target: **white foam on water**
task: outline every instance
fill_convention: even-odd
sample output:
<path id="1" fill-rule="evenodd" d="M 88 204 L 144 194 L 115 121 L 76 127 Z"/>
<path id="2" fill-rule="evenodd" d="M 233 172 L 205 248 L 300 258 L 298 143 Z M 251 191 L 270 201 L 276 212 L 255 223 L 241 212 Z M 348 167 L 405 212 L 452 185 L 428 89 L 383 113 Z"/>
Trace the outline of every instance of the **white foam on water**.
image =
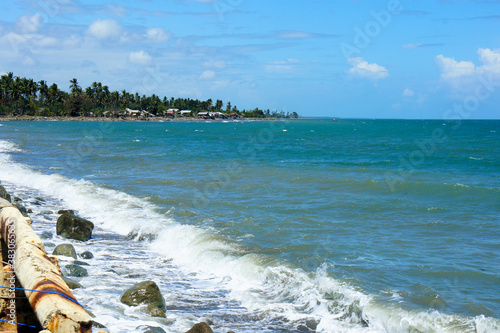
<path id="1" fill-rule="evenodd" d="M 76 210 L 80 216 L 90 219 L 100 228 L 121 235 L 153 236 L 151 242 L 132 242 L 128 244 L 99 243 L 98 239 L 91 241 L 90 246 L 99 246 L 100 265 L 106 265 L 106 258 L 120 260 L 113 251 L 113 246 L 132 251 L 128 258 L 111 271 L 102 268 L 100 281 L 84 280 L 90 289 L 76 291 L 76 296 L 105 315 L 97 317 L 114 331 L 127 332 L 137 323 L 154 325 L 160 323 L 140 313 L 140 309 L 125 307 L 119 303 L 119 293 L 111 297 L 107 288 L 123 290 L 121 275 L 134 273 L 133 267 L 140 266 L 145 272 L 138 279 L 156 277 L 167 295 L 170 288 L 168 284 L 161 285 L 162 275 L 168 271 L 171 279 L 179 269 L 179 284 L 186 282 L 186 278 L 194 274 L 196 278 L 189 283 L 192 289 L 182 289 L 182 293 L 193 292 L 193 298 L 206 293 L 218 298 L 217 288 L 227 290 L 230 301 L 237 302 L 256 321 L 248 323 L 249 331 L 270 332 L 264 326 L 284 324 L 283 331 L 308 327 L 317 332 L 500 332 L 500 320 L 491 318 L 441 314 L 435 311 L 408 311 L 394 304 L 376 302 L 376 297 L 365 293 L 329 276 L 326 265 L 313 272 L 307 272 L 271 257 L 246 250 L 233 241 L 217 236 L 216 231 L 178 223 L 158 212 L 158 208 L 146 200 L 84 180 L 69 179 L 57 174 L 48 175 L 13 161 L 6 153 L 15 152 L 18 148 L 10 142 L 0 140 L 0 179 L 19 187 L 34 189 L 49 197 L 59 199 L 67 208 Z M 170 314 L 161 324 L 173 332 L 186 331 L 186 323 L 197 319 L 184 313 Z M 110 309 L 93 298 L 101 292 L 102 297 L 110 299 Z M 173 267 L 163 264 L 155 265 L 155 257 L 159 254 L 158 260 L 171 260 Z M 167 303 L 177 304 L 178 300 L 167 297 Z M 127 322 L 126 317 L 137 318 L 135 323 Z M 188 309 L 194 309 L 197 305 L 189 304 Z"/>

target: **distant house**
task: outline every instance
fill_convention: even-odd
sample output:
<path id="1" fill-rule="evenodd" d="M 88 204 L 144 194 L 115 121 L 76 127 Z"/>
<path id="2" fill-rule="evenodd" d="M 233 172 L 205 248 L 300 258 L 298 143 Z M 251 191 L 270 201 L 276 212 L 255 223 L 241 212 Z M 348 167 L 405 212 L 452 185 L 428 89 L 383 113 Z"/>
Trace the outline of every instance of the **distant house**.
<path id="1" fill-rule="evenodd" d="M 182 116 L 186 116 L 191 115 L 192 111 L 190 110 L 183 110 L 179 111 L 179 114 Z"/>
<path id="2" fill-rule="evenodd" d="M 134 110 L 127 108 L 126 109 L 126 115 L 128 116 L 137 117 L 142 114 L 140 110 Z"/>
<path id="3" fill-rule="evenodd" d="M 209 112 L 205 111 L 201 112 L 199 112 L 197 116 L 198 116 L 198 118 L 206 119 L 210 119 L 210 117 Z"/>
<path id="4" fill-rule="evenodd" d="M 165 117 L 167 115 L 174 117 L 175 117 L 176 113 L 177 115 L 179 111 L 179 109 L 171 108 L 165 111 L 164 112 Z"/>

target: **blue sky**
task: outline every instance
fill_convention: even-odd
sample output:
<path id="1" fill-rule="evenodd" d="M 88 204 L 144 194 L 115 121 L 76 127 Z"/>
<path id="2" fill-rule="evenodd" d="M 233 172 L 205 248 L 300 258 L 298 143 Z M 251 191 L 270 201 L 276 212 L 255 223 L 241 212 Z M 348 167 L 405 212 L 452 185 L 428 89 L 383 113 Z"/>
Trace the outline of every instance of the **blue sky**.
<path id="1" fill-rule="evenodd" d="M 240 109 L 256 107 L 298 112 L 301 116 L 317 116 L 370 118 L 500 119 L 500 0 L 400 0 L 375 1 L 361 0 L 310 1 L 212 0 L 143 0 L 112 2 L 96 0 L 90 1 L 64 0 L 13 0 L 3 4 L 0 14 L 0 73 L 12 72 L 16 75 L 57 83 L 63 89 L 68 90 L 70 78 L 76 77 L 84 88 L 97 80 L 113 89 L 152 95 L 230 101 Z"/>

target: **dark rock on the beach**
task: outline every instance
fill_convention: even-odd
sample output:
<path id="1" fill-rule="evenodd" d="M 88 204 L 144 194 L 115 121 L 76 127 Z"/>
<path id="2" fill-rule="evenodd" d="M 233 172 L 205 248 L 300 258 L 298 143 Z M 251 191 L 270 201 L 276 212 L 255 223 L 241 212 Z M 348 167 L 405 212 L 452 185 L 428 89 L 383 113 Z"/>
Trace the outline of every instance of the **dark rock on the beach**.
<path id="1" fill-rule="evenodd" d="M 82 261 L 76 260 L 72 262 L 74 263 L 72 264 L 83 266 L 89 266 L 91 265 L 87 263 Z"/>
<path id="2" fill-rule="evenodd" d="M 75 259 L 77 259 L 76 251 L 72 244 L 61 244 L 56 246 L 52 253 L 54 255 L 62 255 L 70 257 L 72 257 Z"/>
<path id="3" fill-rule="evenodd" d="M 65 276 L 62 276 L 62 278 L 71 290 L 72 289 L 83 288 L 83 286 L 77 282 Z"/>
<path id="4" fill-rule="evenodd" d="M 90 239 L 92 235 L 92 231 L 94 227 L 93 223 L 89 221 L 74 215 L 66 212 L 59 217 L 56 224 L 56 230 L 57 234 L 65 238 L 75 239 L 82 241 L 86 241 Z"/>
<path id="5" fill-rule="evenodd" d="M 12 200 L 14 201 L 12 202 L 22 202 L 23 200 L 22 199 L 18 197 L 14 197 Z"/>
<path id="6" fill-rule="evenodd" d="M 152 326 L 140 326 L 136 328 L 139 329 L 140 329 L 142 333 L 165 333 L 167 332 L 160 327 Z"/>
<path id="7" fill-rule="evenodd" d="M 195 324 L 189 331 L 185 332 L 188 333 L 213 333 L 212 329 L 210 327 L 207 323 L 203 322 Z"/>
<path id="8" fill-rule="evenodd" d="M 60 210 L 59 209 L 58 214 L 63 214 L 68 213 L 73 215 L 74 213 L 74 211 L 72 210 Z"/>
<path id="9" fill-rule="evenodd" d="M 13 206 L 15 206 L 20 211 L 23 216 L 28 217 L 28 211 L 23 205 L 16 203 L 14 203 Z"/>
<path id="10" fill-rule="evenodd" d="M 89 251 L 85 251 L 79 255 L 83 259 L 93 259 L 94 257 L 94 255 Z"/>
<path id="11" fill-rule="evenodd" d="M 40 234 L 40 238 L 43 239 L 51 239 L 53 237 L 53 233 L 49 231 L 44 231 Z"/>
<path id="12" fill-rule="evenodd" d="M 130 306 L 137 306 L 143 304 L 149 304 L 159 308 L 163 311 L 167 309 L 162 295 L 157 284 L 153 281 L 145 281 L 140 283 L 136 284 L 124 292 L 119 300 L 123 303 Z"/>
<path id="13" fill-rule="evenodd" d="M 50 215 L 54 213 L 51 211 L 42 211 L 41 214 L 44 215 Z"/>
<path id="14" fill-rule="evenodd" d="M 33 213 L 32 209 L 28 209 L 27 212 L 29 213 Z"/>
<path id="15" fill-rule="evenodd" d="M 86 269 L 78 265 L 70 264 L 65 266 L 66 274 L 67 276 L 82 277 L 88 276 L 88 273 Z"/>
<path id="16" fill-rule="evenodd" d="M 91 318 L 95 318 L 96 317 L 95 314 L 90 311 L 91 310 L 85 309 L 85 311 Z"/>
<path id="17" fill-rule="evenodd" d="M 10 195 L 3 186 L 0 185 L 0 198 L 2 198 L 10 202 L 11 202 L 11 197 Z"/>
<path id="18" fill-rule="evenodd" d="M 50 242 L 45 242 L 44 245 L 46 247 L 55 247 L 56 245 L 54 243 Z"/>
<path id="19" fill-rule="evenodd" d="M 98 322 L 94 321 L 92 321 L 92 327 L 97 328 L 106 328 L 106 327 Z"/>
<path id="20" fill-rule="evenodd" d="M 166 318 L 166 315 L 164 311 L 153 305 L 150 304 L 146 306 L 145 313 L 152 317 L 155 317 Z"/>

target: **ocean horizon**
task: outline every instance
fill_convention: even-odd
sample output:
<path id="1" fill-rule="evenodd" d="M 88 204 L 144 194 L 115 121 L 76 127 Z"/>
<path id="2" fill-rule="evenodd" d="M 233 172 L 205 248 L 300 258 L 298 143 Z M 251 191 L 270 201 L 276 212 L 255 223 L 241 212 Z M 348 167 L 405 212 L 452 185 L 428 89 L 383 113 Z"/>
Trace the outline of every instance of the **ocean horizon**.
<path id="1" fill-rule="evenodd" d="M 168 332 L 185 332 L 196 322 L 205 321 L 217 332 L 500 332 L 500 227 L 500 120 L 467 120 L 323 119 L 307 119 L 266 121 L 224 121 L 142 122 L 0 121 L 0 184 L 32 211 L 33 229 L 44 238 L 49 255 L 56 245 L 69 242 L 54 233 L 59 209 L 71 209 L 96 225 L 92 239 L 87 242 L 70 241 L 79 253 L 88 250 L 96 256 L 88 262 L 89 276 L 76 279 L 84 287 L 73 292 L 83 306 L 97 316 L 93 319 L 114 332 L 142 332 L 145 325 L 161 327 Z M 122 304 L 119 297 L 130 285 L 150 279 L 158 284 L 167 304 L 166 318 L 151 318 L 140 309 Z M 72 261 L 61 257 L 61 266 Z"/>

